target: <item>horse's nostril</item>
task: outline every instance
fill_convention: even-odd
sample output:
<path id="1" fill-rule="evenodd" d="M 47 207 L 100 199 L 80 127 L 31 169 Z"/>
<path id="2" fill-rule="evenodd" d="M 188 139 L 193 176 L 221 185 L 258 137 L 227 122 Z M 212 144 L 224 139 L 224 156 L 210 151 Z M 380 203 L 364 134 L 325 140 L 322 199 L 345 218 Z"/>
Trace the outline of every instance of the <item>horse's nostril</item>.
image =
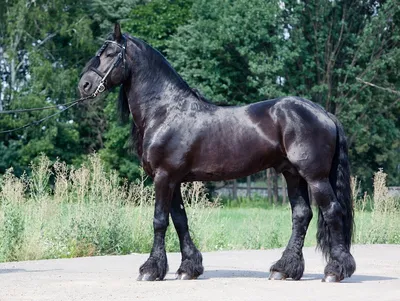
<path id="1" fill-rule="evenodd" d="M 89 82 L 85 82 L 83 86 L 83 88 L 85 91 L 89 89 L 90 87 L 90 83 Z"/>

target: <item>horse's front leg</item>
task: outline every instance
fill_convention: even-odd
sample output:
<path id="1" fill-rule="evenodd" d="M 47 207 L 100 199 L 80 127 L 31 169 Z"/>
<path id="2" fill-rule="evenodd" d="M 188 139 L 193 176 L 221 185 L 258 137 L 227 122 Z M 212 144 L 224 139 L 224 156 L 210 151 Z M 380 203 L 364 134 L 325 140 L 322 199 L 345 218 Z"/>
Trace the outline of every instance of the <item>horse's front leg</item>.
<path id="1" fill-rule="evenodd" d="M 182 257 L 181 264 L 176 274 L 177 278 L 183 280 L 195 279 L 203 273 L 204 269 L 202 263 L 202 256 L 194 244 L 189 234 L 188 221 L 183 202 L 181 192 L 180 183 L 175 188 L 172 201 L 171 212 L 171 216 L 180 241 L 180 246 Z"/>
<path id="2" fill-rule="evenodd" d="M 168 270 L 167 258 L 165 248 L 165 235 L 169 222 L 169 214 L 171 205 L 171 201 L 175 185 L 170 180 L 166 172 L 157 172 L 154 179 L 155 189 L 155 207 L 153 223 L 154 231 L 154 240 L 152 249 L 148 260 L 140 267 L 138 280 L 150 281 L 159 280 L 163 280 Z"/>

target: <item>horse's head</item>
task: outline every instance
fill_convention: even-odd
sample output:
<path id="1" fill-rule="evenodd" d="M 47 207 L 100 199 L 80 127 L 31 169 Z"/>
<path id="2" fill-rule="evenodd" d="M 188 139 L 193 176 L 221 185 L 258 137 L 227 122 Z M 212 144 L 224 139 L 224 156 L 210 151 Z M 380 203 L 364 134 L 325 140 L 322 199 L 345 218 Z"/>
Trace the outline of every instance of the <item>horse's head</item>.
<path id="1" fill-rule="evenodd" d="M 121 34 L 121 29 L 119 24 L 115 24 L 114 31 L 112 39 L 106 40 L 95 56 L 88 62 L 83 70 L 79 85 L 79 89 L 81 96 L 86 96 L 100 93 L 107 89 L 114 87 L 123 83 L 127 73 L 126 54 L 126 47 L 127 41 L 125 36 Z"/>

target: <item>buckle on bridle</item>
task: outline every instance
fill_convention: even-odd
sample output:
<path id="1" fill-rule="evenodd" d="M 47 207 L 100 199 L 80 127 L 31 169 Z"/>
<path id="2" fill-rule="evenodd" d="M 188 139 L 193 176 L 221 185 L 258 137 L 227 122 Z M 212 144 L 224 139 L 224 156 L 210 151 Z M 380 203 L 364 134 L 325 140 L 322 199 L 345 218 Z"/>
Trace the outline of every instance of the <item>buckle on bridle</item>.
<path id="1" fill-rule="evenodd" d="M 98 86 L 94 93 L 92 95 L 93 97 L 97 97 L 97 95 L 105 91 L 106 88 L 103 81 L 101 81 Z"/>
<path id="2" fill-rule="evenodd" d="M 105 86 L 103 82 L 101 82 L 98 87 L 98 92 L 101 93 L 105 91 Z"/>

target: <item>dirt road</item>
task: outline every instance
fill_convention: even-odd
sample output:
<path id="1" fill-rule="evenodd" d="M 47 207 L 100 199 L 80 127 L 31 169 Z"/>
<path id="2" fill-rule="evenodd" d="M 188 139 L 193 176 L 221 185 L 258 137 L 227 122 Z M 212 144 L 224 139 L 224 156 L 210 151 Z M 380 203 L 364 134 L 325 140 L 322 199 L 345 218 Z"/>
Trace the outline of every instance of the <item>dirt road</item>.
<path id="1" fill-rule="evenodd" d="M 180 281 L 174 279 L 174 273 L 179 264 L 180 254 L 174 253 L 168 254 L 170 271 L 163 282 L 137 282 L 138 269 L 148 255 L 111 256 L 84 258 L 35 261 L 0 264 L 0 300 L 50 300 L 54 301 L 65 300 L 185 300 L 189 301 L 200 300 L 214 301 L 227 300 L 305 300 L 310 301 L 349 300 L 400 301 L 400 246 L 390 245 L 366 245 L 353 247 L 353 253 L 357 263 L 357 270 L 354 276 L 338 284 L 321 282 L 324 265 L 321 255 L 312 248 L 305 248 L 304 253 L 306 264 L 305 273 L 301 281 L 267 281 L 269 265 L 280 257 L 282 249 L 259 251 L 238 251 L 203 253 L 205 272 L 198 280 Z"/>

